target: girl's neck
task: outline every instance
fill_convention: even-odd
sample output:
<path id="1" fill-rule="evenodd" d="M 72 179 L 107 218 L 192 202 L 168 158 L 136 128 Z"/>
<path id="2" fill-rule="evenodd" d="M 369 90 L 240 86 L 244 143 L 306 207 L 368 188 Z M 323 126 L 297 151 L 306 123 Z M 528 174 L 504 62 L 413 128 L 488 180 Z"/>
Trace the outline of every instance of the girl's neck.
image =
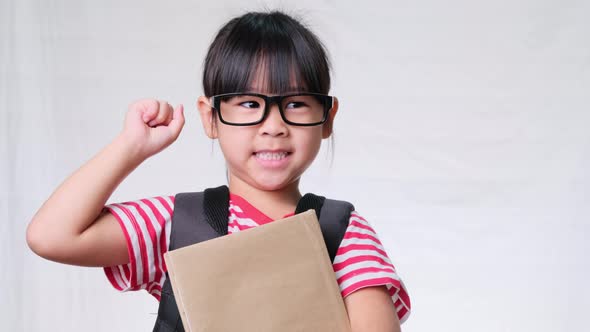
<path id="1" fill-rule="evenodd" d="M 229 188 L 231 193 L 242 197 L 261 212 L 274 220 L 281 219 L 286 215 L 295 212 L 296 207 L 301 195 L 299 191 L 299 179 L 285 187 L 278 190 L 271 191 L 263 190 L 254 187 L 234 176 L 230 174 L 229 179 Z"/>

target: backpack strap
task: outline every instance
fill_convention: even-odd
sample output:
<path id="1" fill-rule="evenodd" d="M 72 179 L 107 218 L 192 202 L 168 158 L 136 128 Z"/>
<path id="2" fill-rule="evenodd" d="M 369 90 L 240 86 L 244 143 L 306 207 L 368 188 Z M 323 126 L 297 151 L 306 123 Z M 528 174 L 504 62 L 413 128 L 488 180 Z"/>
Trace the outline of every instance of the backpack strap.
<path id="1" fill-rule="evenodd" d="M 174 209 L 172 219 L 169 250 L 173 250 L 228 234 L 228 221 L 229 191 L 226 185 L 221 187 L 207 189 L 203 192 L 180 193 L 175 196 Z"/>
<path id="2" fill-rule="evenodd" d="M 207 189 L 203 192 L 180 193 L 175 196 L 174 209 L 171 227 L 169 250 L 173 250 L 218 237 L 227 234 L 228 230 L 229 198 L 229 191 L 226 185 L 221 187 Z M 184 330 L 171 285 L 167 272 L 166 279 L 162 288 L 158 314 L 153 332 L 183 332 Z"/>
<path id="3" fill-rule="evenodd" d="M 349 224 L 350 214 L 354 210 L 354 206 L 350 202 L 328 199 L 307 192 L 300 200 L 295 211 L 296 214 L 306 211 L 310 209 L 314 209 L 318 218 L 324 240 L 331 262 L 334 262 L 337 251 L 344 236 L 347 228 Z"/>
<path id="4" fill-rule="evenodd" d="M 320 212 L 324 203 L 326 199 L 325 197 L 316 195 L 309 193 L 307 193 L 300 199 L 296 208 L 295 215 L 301 213 L 311 209 L 315 210 L 316 216 L 319 220 L 320 216 Z"/>
<path id="5" fill-rule="evenodd" d="M 229 203 L 229 188 L 224 185 L 219 187 L 206 189 L 204 192 L 204 213 L 207 223 L 220 235 L 228 235 Z"/>

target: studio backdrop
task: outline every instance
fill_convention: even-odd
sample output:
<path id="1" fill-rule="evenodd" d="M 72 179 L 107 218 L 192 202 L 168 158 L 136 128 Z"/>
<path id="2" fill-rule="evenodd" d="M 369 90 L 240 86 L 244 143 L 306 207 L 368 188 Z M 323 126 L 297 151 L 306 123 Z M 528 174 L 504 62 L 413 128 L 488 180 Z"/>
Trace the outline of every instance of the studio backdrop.
<path id="1" fill-rule="evenodd" d="M 311 1 L 84 1 L 0 0 L 0 313 L 3 331 L 150 331 L 156 316 L 157 301 L 144 291 L 119 293 L 111 287 L 101 268 L 84 268 L 51 263 L 31 253 L 25 241 L 25 229 L 38 208 L 67 176 L 87 161 L 120 132 L 128 104 L 146 96 L 185 104 L 186 125 L 178 140 L 165 151 L 147 160 L 121 184 L 109 201 L 116 202 L 202 189 L 225 183 L 225 166 L 219 146 L 204 135 L 195 104 L 203 89 L 200 82 L 205 52 L 218 28 L 229 19 L 248 10 L 282 9 L 300 18 L 322 39 L 330 53 L 333 70 L 331 94 L 340 100 L 333 141 L 325 141 L 318 157 L 302 179 L 301 190 L 350 201 L 375 229 L 406 286 L 412 300 L 412 314 L 402 328 L 406 332 L 437 331 L 585 331 L 589 296 L 590 172 L 590 1 L 532 1 Z"/>

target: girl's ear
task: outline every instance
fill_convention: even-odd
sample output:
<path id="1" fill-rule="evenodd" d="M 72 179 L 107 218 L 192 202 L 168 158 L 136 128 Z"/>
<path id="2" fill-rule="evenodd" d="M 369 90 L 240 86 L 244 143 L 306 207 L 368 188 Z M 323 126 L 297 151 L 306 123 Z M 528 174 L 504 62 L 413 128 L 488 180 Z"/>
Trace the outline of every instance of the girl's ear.
<path id="1" fill-rule="evenodd" d="M 208 137 L 212 139 L 216 139 L 218 137 L 216 125 L 214 121 L 214 117 L 213 108 L 208 98 L 204 96 L 198 97 L 197 105 L 200 115 L 202 124 L 205 132 Z"/>
<path id="2" fill-rule="evenodd" d="M 325 139 L 330 137 L 333 131 L 333 125 L 334 119 L 338 110 L 339 103 L 337 98 L 335 96 L 333 106 L 329 111 L 327 120 L 323 125 L 322 137 Z"/>

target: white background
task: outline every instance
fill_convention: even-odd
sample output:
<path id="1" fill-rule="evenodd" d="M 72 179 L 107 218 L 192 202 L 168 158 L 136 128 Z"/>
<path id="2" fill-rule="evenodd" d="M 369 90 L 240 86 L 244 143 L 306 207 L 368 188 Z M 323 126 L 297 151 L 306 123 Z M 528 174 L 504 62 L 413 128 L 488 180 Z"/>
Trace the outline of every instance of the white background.
<path id="1" fill-rule="evenodd" d="M 580 1 L 350 1 L 247 2 L 243 1 L 87 1 L 2 0 L 0 7 L 0 182 L 0 313 L 3 331 L 148 331 L 152 328 L 158 303 L 145 292 L 120 294 L 110 287 L 101 270 L 54 264 L 35 256 L 25 245 L 25 229 L 33 214 L 61 181 L 111 140 L 121 130 L 127 105 L 138 98 L 154 97 L 186 105 L 187 124 L 177 143 L 144 163 L 116 190 L 111 202 L 200 189 L 225 183 L 224 164 L 219 148 L 204 136 L 194 104 L 201 92 L 201 66 L 207 48 L 218 28 L 231 17 L 252 9 L 281 8 L 303 17 L 329 48 L 334 69 L 332 93 L 340 98 L 333 165 L 329 148 L 322 151 L 302 180 L 302 190 L 348 200 L 373 224 L 411 294 L 413 311 L 403 331 L 583 331 L 590 302 L 588 243 L 590 225 L 590 1 Z"/>

